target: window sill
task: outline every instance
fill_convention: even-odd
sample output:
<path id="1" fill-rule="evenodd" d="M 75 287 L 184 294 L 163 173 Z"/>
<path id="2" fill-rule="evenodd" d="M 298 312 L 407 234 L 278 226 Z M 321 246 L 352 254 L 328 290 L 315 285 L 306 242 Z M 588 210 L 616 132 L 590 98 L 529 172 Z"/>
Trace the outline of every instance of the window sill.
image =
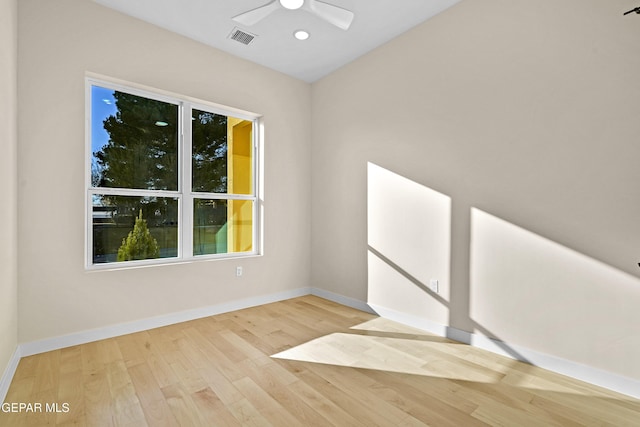
<path id="1" fill-rule="evenodd" d="M 93 264 L 85 267 L 85 271 L 89 273 L 96 272 L 116 271 L 145 268 L 168 266 L 184 264 L 192 264 L 205 262 L 243 259 L 261 257 L 263 254 L 256 252 L 245 252 L 236 254 L 210 255 L 205 255 L 188 258 L 164 258 L 148 260 L 132 261 L 118 262 L 99 264 Z"/>

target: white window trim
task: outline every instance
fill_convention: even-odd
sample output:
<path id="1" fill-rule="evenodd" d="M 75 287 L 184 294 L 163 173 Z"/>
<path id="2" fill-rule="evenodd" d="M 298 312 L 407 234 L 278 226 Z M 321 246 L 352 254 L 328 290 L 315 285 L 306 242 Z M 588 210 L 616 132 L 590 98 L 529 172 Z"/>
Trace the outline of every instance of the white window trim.
<path id="1" fill-rule="evenodd" d="M 260 256 L 263 252 L 263 191 L 264 187 L 262 171 L 263 120 L 261 115 L 136 84 L 89 74 L 85 79 L 85 266 L 85 270 L 116 270 L 149 266 L 186 263 L 213 260 L 233 259 Z M 179 113 L 178 158 L 178 191 L 129 189 L 92 187 L 91 182 L 92 147 L 91 134 L 91 89 L 94 85 L 106 88 L 177 105 Z M 95 194 L 111 194 L 135 196 L 169 197 L 178 199 L 178 240 L 177 257 L 93 264 L 93 201 L 91 196 Z M 246 195 L 191 192 L 191 161 L 187 160 L 191 158 L 191 109 L 197 109 L 245 120 L 252 122 L 253 174 L 253 194 Z M 193 256 L 193 200 L 198 197 L 225 200 L 253 200 L 253 251 L 245 252 L 201 255 Z"/>

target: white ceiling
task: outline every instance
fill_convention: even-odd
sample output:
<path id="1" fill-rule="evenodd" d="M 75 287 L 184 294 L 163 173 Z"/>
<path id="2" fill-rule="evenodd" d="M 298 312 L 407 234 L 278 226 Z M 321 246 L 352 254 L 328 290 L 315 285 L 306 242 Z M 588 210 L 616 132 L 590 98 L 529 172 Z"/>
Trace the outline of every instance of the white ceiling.
<path id="1" fill-rule="evenodd" d="M 103 5 L 185 36 L 240 57 L 308 82 L 314 82 L 358 57 L 388 41 L 460 1 L 456 0 L 322 0 L 328 3 L 353 11 L 356 17 L 348 31 L 342 30 L 304 10 L 289 10 L 280 8 L 260 22 L 252 26 L 243 26 L 230 19 L 239 14 L 266 4 L 268 0 L 93 0 Z M 227 37 L 236 27 L 257 36 L 248 46 Z M 305 28 L 312 36 L 304 42 L 293 38 L 293 31 Z"/>

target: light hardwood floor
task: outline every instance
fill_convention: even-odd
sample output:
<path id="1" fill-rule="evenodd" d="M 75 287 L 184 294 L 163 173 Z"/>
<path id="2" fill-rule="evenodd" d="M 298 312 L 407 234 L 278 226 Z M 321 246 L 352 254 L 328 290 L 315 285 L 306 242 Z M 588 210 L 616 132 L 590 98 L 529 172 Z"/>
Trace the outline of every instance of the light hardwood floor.
<path id="1" fill-rule="evenodd" d="M 0 412 L 0 426 L 80 425 L 85 426 L 213 426 L 217 425 L 278 426 L 394 426 L 557 425 L 562 426 L 585 425 L 640 426 L 640 401 L 478 349 L 435 336 L 315 297 L 308 296 L 22 358 L 5 401 L 9 403 L 43 403 L 42 412 L 14 414 Z M 60 412 L 46 412 L 46 403 L 57 403 Z"/>

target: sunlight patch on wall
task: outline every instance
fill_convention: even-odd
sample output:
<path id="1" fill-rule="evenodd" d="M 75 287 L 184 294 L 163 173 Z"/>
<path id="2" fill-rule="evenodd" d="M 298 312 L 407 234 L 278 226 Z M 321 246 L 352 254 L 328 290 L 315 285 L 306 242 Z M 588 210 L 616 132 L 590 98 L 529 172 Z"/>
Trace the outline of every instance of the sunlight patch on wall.
<path id="1" fill-rule="evenodd" d="M 367 203 L 368 253 L 368 303 L 395 310 L 443 324 L 448 322 L 448 309 L 450 269 L 451 227 L 451 198 L 445 195 L 372 163 L 368 163 L 368 199 Z M 433 291 L 433 280 L 437 280 L 437 291 Z"/>
<path id="2" fill-rule="evenodd" d="M 476 324 L 483 326 L 482 334 L 489 330 L 503 341 L 534 349 L 538 351 L 635 378 L 640 378 L 640 366 L 636 363 L 640 355 L 640 333 L 637 328 L 640 303 L 640 280 L 603 263 L 473 207 L 471 215 L 470 315 Z"/>

